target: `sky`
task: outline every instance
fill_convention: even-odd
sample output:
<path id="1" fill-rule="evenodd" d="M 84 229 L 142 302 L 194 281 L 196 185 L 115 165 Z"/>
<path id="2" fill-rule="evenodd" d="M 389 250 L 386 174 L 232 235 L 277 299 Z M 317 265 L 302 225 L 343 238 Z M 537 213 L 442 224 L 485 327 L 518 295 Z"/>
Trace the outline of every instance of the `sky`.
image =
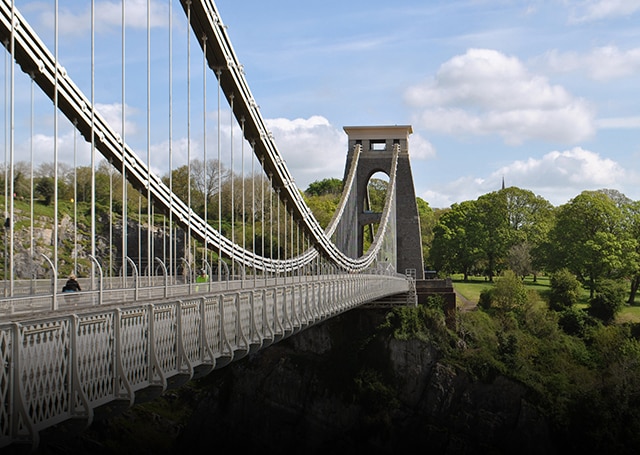
<path id="1" fill-rule="evenodd" d="M 443 208 L 500 189 L 502 183 L 531 191 L 559 207 L 585 190 L 616 189 L 635 201 L 640 199 L 640 0 L 397 0 L 393 2 L 374 0 L 306 2 L 244 0 L 217 0 L 217 6 L 252 93 L 299 188 L 305 189 L 312 181 L 343 176 L 348 146 L 344 126 L 375 125 L 412 125 L 409 148 L 416 194 L 435 208 Z M 96 1 L 97 25 L 96 103 L 122 132 L 122 105 L 125 109 L 125 138 L 145 156 L 150 149 L 153 169 L 166 169 L 166 127 L 165 102 L 155 100 L 150 118 L 146 115 L 144 93 L 145 70 L 146 0 L 127 0 L 126 102 L 122 104 L 120 28 L 115 24 L 121 14 L 120 2 Z M 78 85 L 89 94 L 88 0 L 71 8 L 60 1 L 60 60 Z M 24 1 L 15 2 L 46 44 L 52 47 L 51 2 Z M 192 84 L 192 107 L 201 104 L 205 92 L 209 120 L 217 118 L 215 78 L 205 77 L 211 92 Z M 153 2 L 151 41 L 164 39 L 167 28 L 166 1 Z M 152 74 L 166 73 L 166 48 L 152 44 Z M 202 73 L 201 52 L 192 45 L 191 75 Z M 176 125 L 173 139 L 176 149 L 184 154 L 186 133 Z M 186 29 L 177 18 L 172 27 L 175 40 L 187 35 Z M 52 141 L 50 131 L 38 123 L 40 142 Z M 173 52 L 176 63 L 185 58 L 186 43 Z M 183 87 L 175 94 L 174 108 L 185 102 Z M 198 134 L 202 118 L 194 114 L 192 132 Z M 186 77 L 184 68 L 173 71 L 176 81 Z M 46 102 L 35 111 L 46 113 Z M 29 97 L 26 88 L 16 96 Z M 184 13 L 175 5 L 176 18 Z M 68 141 L 71 133 L 61 133 Z"/>

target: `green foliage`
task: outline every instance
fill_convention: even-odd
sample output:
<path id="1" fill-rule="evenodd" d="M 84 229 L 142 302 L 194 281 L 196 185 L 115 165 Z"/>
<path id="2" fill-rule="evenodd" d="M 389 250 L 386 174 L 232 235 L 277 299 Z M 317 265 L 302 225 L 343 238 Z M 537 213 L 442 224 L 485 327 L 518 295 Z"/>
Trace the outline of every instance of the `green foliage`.
<path id="1" fill-rule="evenodd" d="M 560 312 L 558 324 L 566 334 L 582 337 L 584 337 L 588 334 L 588 329 L 598 324 L 587 312 L 582 309 L 572 307 L 568 307 Z"/>
<path id="2" fill-rule="evenodd" d="M 50 177 L 43 177 L 36 182 L 34 189 L 34 193 L 39 196 L 43 198 L 45 205 L 50 205 L 55 194 L 55 190 L 54 179 Z"/>
<path id="3" fill-rule="evenodd" d="M 549 302 L 550 308 L 556 311 L 562 311 L 570 308 L 578 302 L 580 295 L 580 284 L 576 277 L 567 268 L 562 268 L 551 275 L 550 280 L 551 290 L 549 294 Z"/>
<path id="4" fill-rule="evenodd" d="M 331 195 L 336 196 L 341 194 L 343 184 L 341 179 L 333 178 L 327 178 L 322 180 L 311 182 L 305 192 L 306 196 L 316 196 Z"/>
<path id="5" fill-rule="evenodd" d="M 492 307 L 498 309 L 503 312 L 513 311 L 522 308 L 527 299 L 527 291 L 522 281 L 517 277 L 513 271 L 507 269 L 502 276 L 498 278 L 492 295 Z"/>
<path id="6" fill-rule="evenodd" d="M 340 200 L 340 195 L 333 194 L 314 195 L 310 195 L 306 194 L 302 196 L 311 210 L 314 216 L 322 228 L 326 228 L 333 217 L 338 207 Z"/>
<path id="7" fill-rule="evenodd" d="M 399 340 L 418 339 L 424 341 L 434 341 L 439 348 L 443 350 L 447 350 L 450 343 L 449 332 L 446 326 L 444 311 L 440 301 L 432 299 L 428 305 L 420 305 L 417 307 L 396 307 L 388 314 L 384 323 L 380 327 L 383 332 L 394 338 Z"/>
<path id="8" fill-rule="evenodd" d="M 493 301 L 494 288 L 486 288 L 481 291 L 478 302 L 478 306 L 484 310 L 488 310 L 491 308 Z"/>
<path id="9" fill-rule="evenodd" d="M 622 210 L 606 193 L 594 191 L 585 191 L 558 209 L 556 223 L 550 233 L 549 239 L 550 245 L 548 257 L 548 264 L 552 271 L 567 267 L 589 289 L 593 297 L 599 281 L 603 279 L 620 278 L 637 268 L 637 239 L 633 238 L 626 229 Z"/>
<path id="10" fill-rule="evenodd" d="M 473 201 L 468 201 L 458 204 L 453 204 L 450 210 L 443 212 L 433 229 L 433 240 L 429 254 L 428 262 L 437 270 L 444 273 L 452 273 L 459 272 L 463 273 L 466 280 L 480 260 L 481 252 L 474 240 L 473 235 L 479 228 L 475 214 L 477 204 Z"/>
<path id="11" fill-rule="evenodd" d="M 433 230 L 436 221 L 434 212 L 427 202 L 419 197 L 416 198 L 418 214 L 420 222 L 421 240 L 424 260 L 429 259 L 430 249 L 434 235 Z"/>
<path id="12" fill-rule="evenodd" d="M 611 323 L 623 307 L 625 302 L 626 288 L 620 281 L 610 280 L 603 280 L 598 285 L 595 296 L 591 299 L 589 309 L 590 314 L 606 323 Z"/>

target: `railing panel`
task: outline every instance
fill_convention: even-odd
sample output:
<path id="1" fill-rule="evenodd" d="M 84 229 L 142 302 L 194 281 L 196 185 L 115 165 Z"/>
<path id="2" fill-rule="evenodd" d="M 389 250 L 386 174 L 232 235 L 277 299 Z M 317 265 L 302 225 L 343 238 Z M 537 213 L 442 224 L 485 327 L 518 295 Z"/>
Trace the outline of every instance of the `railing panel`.
<path id="1" fill-rule="evenodd" d="M 239 333 L 237 319 L 237 309 L 236 305 L 237 295 L 235 292 L 230 295 L 223 295 L 222 301 L 224 316 L 223 318 L 225 335 L 233 350 L 239 349 Z"/>
<path id="2" fill-rule="evenodd" d="M 149 341 L 147 336 L 148 330 L 149 312 L 147 308 L 141 307 L 130 309 L 121 310 L 120 321 L 120 335 L 121 344 L 120 356 L 126 379 L 134 390 L 139 390 L 146 387 L 149 383 L 149 353 L 148 349 Z"/>
<path id="3" fill-rule="evenodd" d="M 19 328 L 19 341 L 18 378 L 22 387 L 22 395 L 27 415 L 36 430 L 42 429 L 65 420 L 71 415 L 71 375 L 70 352 L 72 348 L 70 344 L 70 318 L 66 318 L 24 325 Z"/>
<path id="4" fill-rule="evenodd" d="M 239 334 L 241 339 L 239 341 L 239 347 L 245 349 L 249 349 L 249 338 L 251 334 L 252 311 L 251 304 L 252 292 L 242 292 L 238 294 L 239 322 Z"/>
<path id="5" fill-rule="evenodd" d="M 217 295 L 215 298 L 205 298 L 203 302 L 204 308 L 203 312 L 205 320 L 204 326 L 205 328 L 205 335 L 210 348 L 215 358 L 221 357 L 222 353 L 221 319 L 219 299 Z"/>
<path id="6" fill-rule="evenodd" d="M 165 304 L 153 305 L 152 309 L 153 315 L 153 327 L 155 351 L 158 362 L 163 372 L 167 375 L 178 374 L 178 333 L 176 329 L 177 323 L 177 306 L 174 302 Z"/>
<path id="7" fill-rule="evenodd" d="M 11 430 L 15 414 L 14 409 L 14 391 L 12 385 L 15 385 L 12 379 L 13 373 L 13 363 L 12 354 L 15 341 L 13 338 L 13 332 L 10 326 L 0 327 L 0 403 L 3 403 L 0 407 L 0 447 L 7 445 L 11 442 Z"/>
<path id="8" fill-rule="evenodd" d="M 265 323 L 263 315 L 264 309 L 264 293 L 261 291 L 252 291 L 252 327 L 250 341 L 253 344 L 261 344 L 266 336 L 265 331 Z"/>
<path id="9" fill-rule="evenodd" d="M 203 355 L 201 343 L 202 338 L 200 330 L 201 328 L 201 321 L 200 300 L 193 300 L 195 301 L 182 302 L 179 307 L 181 314 L 181 334 L 183 347 L 186 356 L 191 365 L 198 364 L 202 361 Z"/>
<path id="10" fill-rule="evenodd" d="M 76 344 L 78 377 L 84 393 L 90 404 L 96 407 L 113 400 L 115 395 L 115 348 L 114 344 L 115 332 L 113 311 L 107 313 L 87 315 L 79 317 L 76 326 Z"/>

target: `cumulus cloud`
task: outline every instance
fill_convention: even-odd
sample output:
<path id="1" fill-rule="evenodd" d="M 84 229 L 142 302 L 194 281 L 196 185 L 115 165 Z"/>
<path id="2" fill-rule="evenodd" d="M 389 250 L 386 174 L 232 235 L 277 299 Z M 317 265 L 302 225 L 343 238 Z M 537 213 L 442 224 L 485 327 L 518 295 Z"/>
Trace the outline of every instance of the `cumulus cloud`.
<path id="1" fill-rule="evenodd" d="M 448 207 L 455 201 L 474 200 L 483 194 L 500 189 L 503 177 L 507 186 L 514 186 L 531 191 L 557 206 L 565 203 L 585 190 L 595 190 L 605 188 L 617 189 L 623 193 L 633 190 L 640 184 L 640 176 L 636 172 L 625 169 L 615 161 L 601 156 L 597 153 L 578 147 L 562 151 L 552 151 L 539 158 L 515 161 L 498 169 L 485 177 L 465 176 L 439 186 L 437 190 L 429 189 L 418 195 L 429 202 L 432 207 Z"/>
<path id="2" fill-rule="evenodd" d="M 640 0 L 584 0 L 579 2 L 573 1 L 572 11 L 570 19 L 573 22 L 588 22 L 617 17 L 630 16 L 640 9 Z"/>
<path id="3" fill-rule="evenodd" d="M 122 135 L 122 103 L 117 103 L 109 104 L 95 103 L 96 110 L 114 130 L 117 134 Z M 138 134 L 139 130 L 138 125 L 132 120 L 132 116 L 134 116 L 138 113 L 137 109 L 127 104 L 125 106 L 125 111 L 126 117 L 124 126 L 126 136 Z"/>
<path id="4" fill-rule="evenodd" d="M 631 171 L 625 169 L 614 160 L 602 157 L 598 153 L 584 149 L 579 146 L 568 150 L 550 152 L 538 159 L 534 158 L 521 161 L 516 161 L 496 171 L 491 178 L 496 179 L 503 175 L 512 185 L 531 190 L 547 199 L 556 205 L 562 203 L 575 196 L 584 190 L 592 190 L 604 188 L 615 188 L 624 193 L 625 185 L 629 188 L 638 184 L 638 176 Z"/>
<path id="5" fill-rule="evenodd" d="M 585 73 L 592 79 L 601 81 L 628 76 L 635 76 L 640 70 L 640 48 L 635 48 L 624 51 L 615 46 L 603 46 L 592 49 L 589 53 L 565 52 L 561 52 L 557 50 L 550 51 L 541 58 L 549 69 L 556 72 L 572 72 L 579 71 Z"/>
<path id="6" fill-rule="evenodd" d="M 432 143 L 417 133 L 415 133 L 410 136 L 409 141 L 409 153 L 412 160 L 423 160 L 432 158 L 436 156 L 436 152 L 435 148 Z"/>
<path id="7" fill-rule="evenodd" d="M 337 178 L 342 179 L 344 173 L 347 151 L 347 136 L 343 131 L 333 127 L 327 119 L 321 116 L 313 116 L 306 119 L 300 118 L 292 120 L 284 118 L 266 119 L 265 121 L 286 164 L 298 187 L 303 190 L 313 181 L 328 178 Z"/>
<path id="8" fill-rule="evenodd" d="M 520 60 L 489 49 L 470 49 L 463 55 L 457 56 L 441 65 L 435 77 L 409 88 L 405 93 L 405 99 L 415 109 L 414 122 L 425 129 L 450 134 L 470 134 L 475 135 L 498 134 L 509 144 L 519 144 L 528 139 L 538 139 L 571 143 L 589 138 L 594 133 L 593 112 L 586 101 L 573 96 L 561 86 L 550 84 L 547 78 L 530 73 Z"/>

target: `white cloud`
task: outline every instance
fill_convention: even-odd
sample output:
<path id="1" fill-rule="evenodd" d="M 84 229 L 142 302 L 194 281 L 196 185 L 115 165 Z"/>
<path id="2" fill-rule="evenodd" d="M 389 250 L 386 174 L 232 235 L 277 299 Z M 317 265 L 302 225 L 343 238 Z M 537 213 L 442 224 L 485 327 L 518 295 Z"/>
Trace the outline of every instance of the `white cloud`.
<path id="1" fill-rule="evenodd" d="M 573 11 L 571 17 L 571 22 L 587 22 L 616 17 L 629 16 L 640 10 L 640 0 L 585 0 L 577 2 L 572 2 L 578 4 L 573 7 Z"/>
<path id="2" fill-rule="evenodd" d="M 278 149 L 285 160 L 286 164 L 298 187 L 304 191 L 311 182 L 327 178 L 343 178 L 347 152 L 347 137 L 344 132 L 332 126 L 326 118 L 319 116 L 313 116 L 307 119 L 300 118 L 292 120 L 283 118 L 267 119 L 265 121 L 273 136 Z"/>
<path id="3" fill-rule="evenodd" d="M 495 50 L 483 49 L 470 49 L 466 54 L 457 56 L 441 65 L 435 77 L 408 89 L 405 94 L 406 101 L 415 108 L 414 121 L 424 129 L 451 134 L 471 134 L 476 135 L 497 134 L 510 144 L 519 144 L 528 139 L 539 139 L 571 143 L 588 138 L 594 133 L 593 113 L 585 100 L 574 97 L 561 86 L 552 84 L 544 77 L 530 73 L 517 58 L 507 56 Z"/>
<path id="4" fill-rule="evenodd" d="M 61 4 L 58 9 L 58 26 L 60 35 L 67 35 L 76 36 L 90 31 L 91 25 L 91 8 L 88 3 L 82 8 L 78 8 L 75 2 L 72 8 L 65 4 Z M 97 33 L 121 29 L 122 17 L 122 5 L 120 1 L 96 1 L 95 6 L 95 26 Z M 127 0 L 125 7 L 125 19 L 128 27 L 140 29 L 147 29 L 147 0 Z M 43 28 L 52 30 L 54 26 L 54 12 L 51 4 L 42 2 L 34 2 L 24 7 L 27 11 L 31 10 L 39 11 L 39 20 Z M 161 26 L 166 26 L 168 22 L 168 16 L 166 4 L 153 0 L 151 4 L 149 19 L 152 27 Z"/>
<path id="5" fill-rule="evenodd" d="M 422 160 L 432 158 L 436 156 L 436 151 L 433 145 L 426 139 L 419 134 L 415 133 L 410 136 L 409 141 L 409 154 L 412 160 Z"/>
<path id="6" fill-rule="evenodd" d="M 96 110 L 113 129 L 117 134 L 122 135 L 122 103 L 105 104 L 97 103 L 95 105 Z M 138 125 L 130 118 L 139 112 L 134 108 L 129 105 L 125 105 L 125 113 L 127 117 L 125 121 L 125 136 L 134 135 L 138 134 Z"/>
<path id="7" fill-rule="evenodd" d="M 530 158 L 525 161 L 516 161 L 498 170 L 491 175 L 494 180 L 504 175 L 508 186 L 512 185 L 530 190 L 546 198 L 555 205 L 563 203 L 585 190 L 594 190 L 604 188 L 614 188 L 624 193 L 625 186 L 631 188 L 638 185 L 638 176 L 624 168 L 614 160 L 602 157 L 597 153 L 578 147 L 563 151 L 553 151 L 546 154 L 540 159 Z"/>
<path id="8" fill-rule="evenodd" d="M 454 202 L 477 199 L 481 195 L 500 189 L 503 177 L 507 187 L 514 186 L 531 191 L 557 206 L 565 203 L 585 190 L 595 190 L 605 188 L 617 189 L 623 193 L 634 190 L 640 183 L 640 174 L 625 169 L 615 161 L 602 157 L 597 153 L 578 147 L 569 150 L 549 152 L 540 158 L 530 158 L 526 160 L 519 160 L 500 168 L 485 177 L 464 176 L 454 181 L 439 185 L 437 190 L 429 189 L 418 195 L 427 200 L 432 207 L 448 207 Z"/>
<path id="9" fill-rule="evenodd" d="M 635 48 L 624 51 L 615 46 L 604 46 L 592 49 L 589 53 L 580 54 L 575 52 L 560 52 L 557 50 L 550 51 L 543 56 L 542 59 L 550 69 L 556 72 L 573 72 L 577 71 L 584 72 L 592 79 L 601 81 L 628 76 L 635 76 L 640 70 L 640 48 Z"/>

